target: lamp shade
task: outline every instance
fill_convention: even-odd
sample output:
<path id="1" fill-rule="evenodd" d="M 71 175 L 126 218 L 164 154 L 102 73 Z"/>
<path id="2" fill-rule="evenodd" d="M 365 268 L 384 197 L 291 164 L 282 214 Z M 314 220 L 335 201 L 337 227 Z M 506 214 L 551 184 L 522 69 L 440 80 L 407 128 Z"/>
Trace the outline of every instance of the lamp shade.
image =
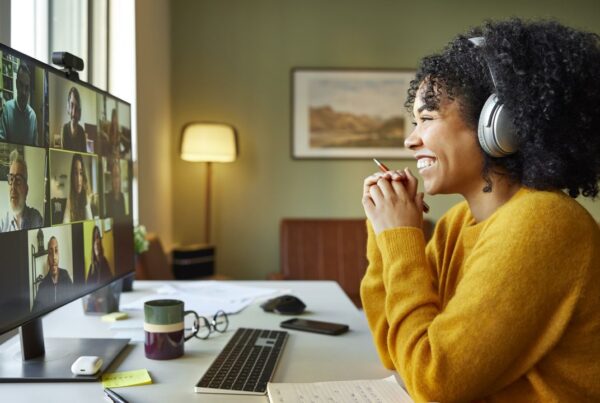
<path id="1" fill-rule="evenodd" d="M 235 129 L 230 125 L 219 123 L 200 123 L 190 123 L 184 126 L 182 134 L 180 155 L 183 160 L 190 161 L 231 162 L 235 160 L 237 156 L 237 141 Z"/>

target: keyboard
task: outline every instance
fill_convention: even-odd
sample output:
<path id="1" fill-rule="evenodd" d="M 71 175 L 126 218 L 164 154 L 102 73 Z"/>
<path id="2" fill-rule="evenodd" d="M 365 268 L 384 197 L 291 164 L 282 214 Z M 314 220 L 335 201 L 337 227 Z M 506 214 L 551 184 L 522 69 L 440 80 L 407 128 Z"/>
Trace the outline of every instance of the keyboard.
<path id="1" fill-rule="evenodd" d="M 272 330 L 244 328 L 239 328 L 213 362 L 194 388 L 196 393 L 211 393 L 257 395 L 266 395 L 267 384 L 271 379 L 288 336 L 288 332 Z"/>

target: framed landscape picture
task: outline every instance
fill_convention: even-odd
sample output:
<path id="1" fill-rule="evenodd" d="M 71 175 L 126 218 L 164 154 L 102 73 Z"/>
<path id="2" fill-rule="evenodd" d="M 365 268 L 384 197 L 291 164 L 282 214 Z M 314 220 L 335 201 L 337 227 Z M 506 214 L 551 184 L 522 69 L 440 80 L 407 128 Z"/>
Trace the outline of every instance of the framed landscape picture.
<path id="1" fill-rule="evenodd" d="M 405 158 L 412 157 L 412 152 L 404 147 L 404 141 L 412 129 L 411 117 L 404 105 L 410 81 L 414 78 L 415 70 L 363 69 L 331 69 L 297 68 L 292 70 L 292 158 Z"/>

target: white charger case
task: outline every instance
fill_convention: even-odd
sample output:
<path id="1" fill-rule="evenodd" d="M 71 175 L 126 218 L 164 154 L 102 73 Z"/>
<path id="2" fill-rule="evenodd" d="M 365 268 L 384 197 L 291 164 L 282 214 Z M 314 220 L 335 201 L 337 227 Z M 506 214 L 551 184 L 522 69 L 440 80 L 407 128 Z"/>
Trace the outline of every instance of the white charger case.
<path id="1" fill-rule="evenodd" d="M 76 375 L 93 375 L 97 373 L 100 369 L 103 363 L 102 357 L 95 356 L 81 356 L 72 364 L 71 369 L 72 373 Z"/>

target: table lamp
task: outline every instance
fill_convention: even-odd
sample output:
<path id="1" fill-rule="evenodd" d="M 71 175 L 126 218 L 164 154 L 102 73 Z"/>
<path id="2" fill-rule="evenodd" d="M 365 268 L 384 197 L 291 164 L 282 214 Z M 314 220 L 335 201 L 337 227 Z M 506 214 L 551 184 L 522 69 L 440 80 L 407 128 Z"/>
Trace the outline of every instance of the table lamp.
<path id="1" fill-rule="evenodd" d="M 210 244 L 211 200 L 211 162 L 233 162 L 236 158 L 238 153 L 237 140 L 237 133 L 234 127 L 230 125 L 222 123 L 198 122 L 193 122 L 185 125 L 182 130 L 180 155 L 183 160 L 195 162 L 207 162 L 205 197 L 206 204 L 205 215 L 205 235 L 204 239 L 207 244 Z"/>

